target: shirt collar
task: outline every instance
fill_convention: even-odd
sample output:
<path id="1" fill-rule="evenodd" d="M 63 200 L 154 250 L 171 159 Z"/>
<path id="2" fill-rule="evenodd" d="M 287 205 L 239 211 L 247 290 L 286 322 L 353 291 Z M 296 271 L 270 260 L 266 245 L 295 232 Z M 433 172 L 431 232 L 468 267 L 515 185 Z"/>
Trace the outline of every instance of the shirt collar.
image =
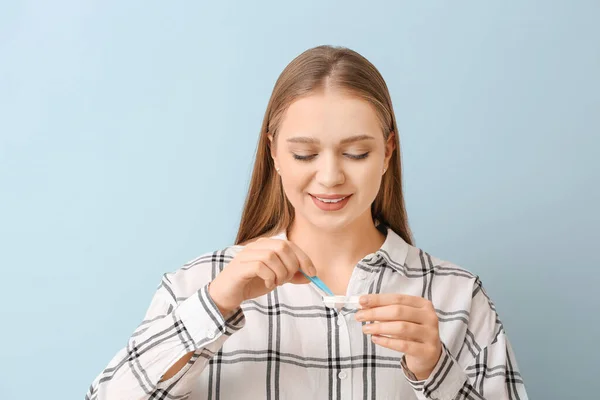
<path id="1" fill-rule="evenodd" d="M 389 227 L 385 227 L 387 231 L 386 239 L 380 249 L 375 253 L 377 257 L 381 257 L 389 267 L 404 275 L 406 274 L 406 266 L 405 262 L 409 251 L 409 245 L 405 240 Z"/>

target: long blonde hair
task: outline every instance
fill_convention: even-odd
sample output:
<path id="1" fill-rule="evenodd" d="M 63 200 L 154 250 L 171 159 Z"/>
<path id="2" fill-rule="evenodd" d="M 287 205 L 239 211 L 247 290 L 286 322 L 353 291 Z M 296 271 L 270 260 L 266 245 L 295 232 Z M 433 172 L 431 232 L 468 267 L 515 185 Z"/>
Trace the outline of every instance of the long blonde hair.
<path id="1" fill-rule="evenodd" d="M 395 132 L 395 148 L 378 193 L 371 207 L 373 218 L 386 225 L 398 234 L 409 244 L 413 244 L 412 234 L 408 224 L 402 188 L 402 178 L 400 148 L 396 122 L 390 95 L 385 81 L 373 64 L 356 52 L 345 47 L 319 46 L 302 53 L 288 64 L 277 80 L 266 110 L 261 128 L 253 171 L 235 243 L 240 244 L 259 237 L 277 233 L 290 226 L 294 218 L 294 209 L 287 199 L 270 154 L 269 134 L 275 136 L 282 120 L 284 113 L 295 100 L 324 89 L 325 85 L 330 85 L 370 102 L 376 111 L 383 130 L 384 140 L 388 139 L 390 133 Z"/>

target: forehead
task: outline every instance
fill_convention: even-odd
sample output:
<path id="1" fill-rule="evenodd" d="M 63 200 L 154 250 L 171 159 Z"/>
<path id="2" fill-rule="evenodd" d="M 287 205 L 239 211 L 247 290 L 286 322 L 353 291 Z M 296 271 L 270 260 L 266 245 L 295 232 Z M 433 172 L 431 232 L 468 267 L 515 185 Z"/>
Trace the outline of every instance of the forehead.
<path id="1" fill-rule="evenodd" d="M 300 98 L 291 104 L 284 114 L 278 134 L 283 139 L 298 135 L 315 137 L 322 142 L 338 141 L 346 137 L 359 134 L 382 135 L 379 120 L 374 107 L 367 101 L 339 91 L 328 90 Z"/>

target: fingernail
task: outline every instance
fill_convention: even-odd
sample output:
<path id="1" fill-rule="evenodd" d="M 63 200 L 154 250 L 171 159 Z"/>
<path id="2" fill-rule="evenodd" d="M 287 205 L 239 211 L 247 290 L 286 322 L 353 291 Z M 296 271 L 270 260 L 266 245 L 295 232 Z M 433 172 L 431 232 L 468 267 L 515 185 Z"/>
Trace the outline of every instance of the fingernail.
<path id="1" fill-rule="evenodd" d="M 357 321 L 361 321 L 363 317 L 363 314 L 359 312 L 357 314 L 356 312 L 355 318 Z"/>
<path id="2" fill-rule="evenodd" d="M 368 333 L 369 333 L 373 330 L 372 329 L 370 325 L 365 325 L 363 328 L 363 332 Z"/>
<path id="3" fill-rule="evenodd" d="M 315 277 L 317 274 L 316 268 L 313 265 L 310 269 L 310 271 L 311 277 Z"/>
<path id="4" fill-rule="evenodd" d="M 368 297 L 366 296 L 361 296 L 359 300 L 359 303 L 364 306 L 368 304 Z"/>

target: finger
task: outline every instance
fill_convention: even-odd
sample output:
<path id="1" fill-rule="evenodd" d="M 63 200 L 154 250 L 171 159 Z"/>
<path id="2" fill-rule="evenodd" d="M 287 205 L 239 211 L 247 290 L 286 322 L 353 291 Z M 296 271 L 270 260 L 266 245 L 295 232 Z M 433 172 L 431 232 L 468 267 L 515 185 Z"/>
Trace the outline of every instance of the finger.
<path id="1" fill-rule="evenodd" d="M 276 252 L 282 261 L 288 272 L 287 280 L 291 280 L 300 267 L 300 262 L 291 246 L 290 247 L 290 242 L 283 240 L 271 240 L 269 243 L 269 247 Z"/>
<path id="2" fill-rule="evenodd" d="M 418 342 L 407 340 L 374 335 L 371 338 L 372 342 L 380 346 L 400 352 L 408 355 L 417 357 L 422 356 L 429 353 L 430 345 Z"/>
<path id="3" fill-rule="evenodd" d="M 257 249 L 274 251 L 277 254 L 287 271 L 287 276 L 285 280 L 286 282 L 292 279 L 296 271 L 299 269 L 300 265 L 295 253 L 286 240 L 276 239 L 270 239 L 264 238 L 257 241 L 255 247 Z"/>
<path id="4" fill-rule="evenodd" d="M 254 261 L 250 262 L 245 262 L 242 264 L 249 266 L 254 277 L 258 276 L 260 278 L 265 282 L 265 287 L 268 289 L 273 289 L 276 285 L 276 280 L 277 276 L 276 276 L 275 272 L 266 265 L 260 261 Z"/>
<path id="5" fill-rule="evenodd" d="M 422 343 L 426 343 L 434 336 L 429 328 L 422 325 L 403 321 L 395 321 L 389 322 L 367 324 L 363 326 L 363 331 L 365 334 L 378 335 L 383 335 L 394 338 L 408 340 Z"/>
<path id="6" fill-rule="evenodd" d="M 399 304 L 417 308 L 423 308 L 431 304 L 429 301 L 421 297 L 402 294 L 394 293 L 387 293 L 383 294 L 370 294 L 361 296 L 360 301 L 361 306 L 366 307 L 377 307 L 395 304 Z"/>
<path id="7" fill-rule="evenodd" d="M 257 261 L 261 261 L 263 263 L 274 272 L 277 278 L 275 282 L 277 285 L 281 285 L 287 282 L 288 278 L 288 272 L 286 268 L 279 257 L 277 253 L 269 249 L 263 250 L 254 250 L 257 256 Z"/>
<path id="8" fill-rule="evenodd" d="M 289 283 L 296 284 L 307 284 L 311 282 L 308 278 L 300 272 L 296 272 L 293 277 L 289 282 Z"/>
<path id="9" fill-rule="evenodd" d="M 355 317 L 357 321 L 403 321 L 421 324 L 427 324 L 430 319 L 428 316 L 427 312 L 421 309 L 402 305 L 389 305 L 372 308 L 369 308 L 360 310 L 356 313 Z"/>
<path id="10" fill-rule="evenodd" d="M 292 242 L 288 241 L 290 246 L 296 255 L 300 263 L 300 268 L 307 274 L 312 277 L 317 276 L 317 271 L 312 261 L 305 252 Z"/>

